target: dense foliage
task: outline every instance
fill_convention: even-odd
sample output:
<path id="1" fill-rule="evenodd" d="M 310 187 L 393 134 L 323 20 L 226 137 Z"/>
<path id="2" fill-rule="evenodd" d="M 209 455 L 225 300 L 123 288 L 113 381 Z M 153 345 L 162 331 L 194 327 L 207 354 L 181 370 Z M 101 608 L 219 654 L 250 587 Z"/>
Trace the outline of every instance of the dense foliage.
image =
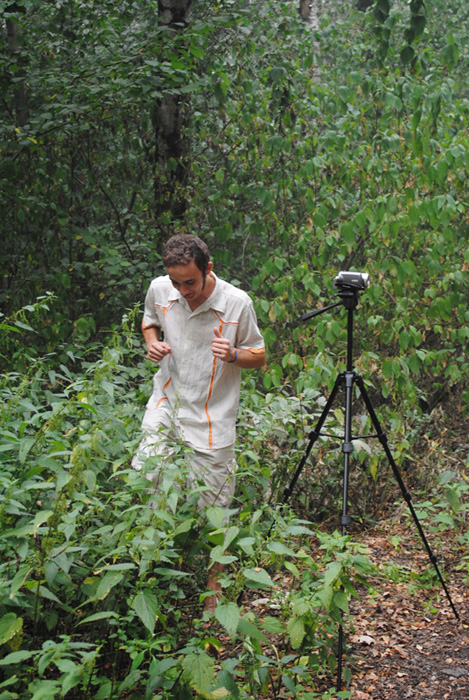
<path id="1" fill-rule="evenodd" d="M 158 24 L 157 2 L 126 0 L 118 3 L 72 0 L 53 2 L 0 0 L 3 38 L 0 49 L 1 304 L 0 569 L 0 700 L 19 698 L 232 697 L 316 697 L 315 675 L 334 670 L 336 625 L 371 569 L 365 554 L 345 536 L 322 533 L 310 522 L 336 519 L 341 490 L 338 454 L 322 441 L 290 505 L 282 504 L 282 491 L 306 446 L 308 432 L 345 361 L 346 317 L 342 307 L 301 324 L 300 315 L 334 300 L 332 281 L 339 270 L 367 270 L 372 284 L 361 296 L 354 320 L 354 356 L 410 481 L 427 492 L 421 511 L 438 540 L 455 533 L 461 546 L 468 543 L 462 526 L 467 497 L 458 448 L 448 465 L 444 448 L 453 428 L 442 421 L 464 419 L 467 400 L 468 175 L 467 10 L 466 0 L 402 3 L 379 0 L 365 13 L 346 3 L 322 3 L 319 32 L 310 36 L 293 3 L 196 2 L 190 27 L 171 33 Z M 143 361 L 138 330 L 141 303 L 149 280 L 161 271 L 159 252 L 165 239 L 175 231 L 191 231 L 207 239 L 219 274 L 252 293 L 269 352 L 269 366 L 261 373 L 246 373 L 239 426 L 237 515 L 227 529 L 217 508 L 201 519 L 195 507 L 198 493 L 182 494 L 184 449 L 164 484 L 165 499 L 155 504 L 143 477 L 129 469 L 153 369 Z M 378 445 L 357 438 L 354 450 L 361 467 L 351 480 L 351 504 L 362 522 L 377 515 L 395 493 Z M 172 191 L 177 162 L 160 163 L 155 133 L 161 99 L 170 93 L 191 113 L 185 135 L 191 146 L 184 179 Z M 223 601 L 216 618 L 232 640 L 232 653 L 223 656 L 219 640 L 200 624 L 207 558 L 226 564 Z M 259 621 L 241 606 L 243 590 L 257 590 L 269 600 L 271 614 Z M 361 408 L 353 413 L 357 435 L 372 432 Z M 331 429 L 341 429 L 344 411 L 337 406 L 329 419 Z M 185 201 L 183 216 L 171 210 L 171 197 Z M 320 66 L 320 81 L 313 80 L 313 64 Z M 321 555 L 310 555 L 313 540 Z"/>

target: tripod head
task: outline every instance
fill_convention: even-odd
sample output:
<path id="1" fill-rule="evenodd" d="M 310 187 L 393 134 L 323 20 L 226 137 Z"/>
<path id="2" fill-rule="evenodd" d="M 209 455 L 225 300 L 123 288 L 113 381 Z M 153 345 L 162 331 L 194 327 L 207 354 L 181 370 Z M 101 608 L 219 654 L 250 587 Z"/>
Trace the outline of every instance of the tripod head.
<path id="1" fill-rule="evenodd" d="M 340 305 L 344 305 L 347 310 L 353 310 L 358 304 L 358 298 L 360 293 L 370 285 L 370 278 L 368 273 L 364 273 L 349 271 L 342 271 L 334 278 L 333 287 L 339 290 L 335 295 L 340 297 L 341 301 L 335 303 L 302 315 L 300 320 L 305 321 L 310 319 Z"/>

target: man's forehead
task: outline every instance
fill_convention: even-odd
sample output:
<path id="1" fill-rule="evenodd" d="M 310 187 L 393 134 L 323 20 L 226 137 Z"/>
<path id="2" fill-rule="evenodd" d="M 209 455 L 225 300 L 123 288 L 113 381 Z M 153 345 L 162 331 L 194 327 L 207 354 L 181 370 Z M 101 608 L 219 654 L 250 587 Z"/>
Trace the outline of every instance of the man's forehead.
<path id="1" fill-rule="evenodd" d="M 200 276 L 203 276 L 200 270 L 197 266 L 193 260 L 190 263 L 173 266 L 168 266 L 166 270 L 171 280 L 179 282 L 187 282 L 192 281 L 196 279 Z"/>

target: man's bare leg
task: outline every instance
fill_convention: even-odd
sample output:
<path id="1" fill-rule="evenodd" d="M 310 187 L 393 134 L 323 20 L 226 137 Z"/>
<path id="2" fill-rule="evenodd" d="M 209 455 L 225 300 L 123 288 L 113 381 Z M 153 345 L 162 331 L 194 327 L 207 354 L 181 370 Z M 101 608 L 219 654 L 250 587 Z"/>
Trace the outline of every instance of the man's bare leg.
<path id="1" fill-rule="evenodd" d="M 214 612 L 216 608 L 221 595 L 222 588 L 219 579 L 223 570 L 223 564 L 222 564 L 216 562 L 210 567 L 207 584 L 207 589 L 214 592 L 214 594 L 205 598 L 204 605 L 204 611 Z"/>

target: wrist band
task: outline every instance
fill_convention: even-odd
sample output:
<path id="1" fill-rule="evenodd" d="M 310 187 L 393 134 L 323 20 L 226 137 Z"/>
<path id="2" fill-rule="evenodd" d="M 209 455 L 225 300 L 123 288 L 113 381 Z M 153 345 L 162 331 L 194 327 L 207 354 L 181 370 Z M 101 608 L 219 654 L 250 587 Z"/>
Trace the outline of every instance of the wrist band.
<path id="1" fill-rule="evenodd" d="M 238 356 L 237 350 L 235 348 L 235 356 L 233 360 L 227 361 L 229 363 L 233 363 L 237 360 Z"/>

